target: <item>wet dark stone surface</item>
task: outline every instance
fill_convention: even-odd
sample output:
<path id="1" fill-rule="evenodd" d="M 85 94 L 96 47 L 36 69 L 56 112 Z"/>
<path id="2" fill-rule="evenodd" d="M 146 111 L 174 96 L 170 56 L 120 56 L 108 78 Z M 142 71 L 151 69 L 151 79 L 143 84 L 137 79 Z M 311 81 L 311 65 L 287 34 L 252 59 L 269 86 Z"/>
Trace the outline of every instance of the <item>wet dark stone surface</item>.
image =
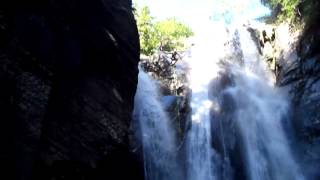
<path id="1" fill-rule="evenodd" d="M 128 176 L 138 179 L 143 179 L 141 171 L 141 164 L 130 151 L 129 142 L 131 115 L 137 82 L 139 54 L 139 44 L 137 30 L 131 7 L 131 0 L 80 0 L 76 1 L 68 0 L 20 1 L 16 0 L 10 1 L 0 1 L 0 78 L 1 82 L 0 95 L 0 118 L 2 124 L 0 128 L 0 141 L 3 145 L 0 151 L 1 169 L 9 179 L 44 179 L 122 179 Z"/>

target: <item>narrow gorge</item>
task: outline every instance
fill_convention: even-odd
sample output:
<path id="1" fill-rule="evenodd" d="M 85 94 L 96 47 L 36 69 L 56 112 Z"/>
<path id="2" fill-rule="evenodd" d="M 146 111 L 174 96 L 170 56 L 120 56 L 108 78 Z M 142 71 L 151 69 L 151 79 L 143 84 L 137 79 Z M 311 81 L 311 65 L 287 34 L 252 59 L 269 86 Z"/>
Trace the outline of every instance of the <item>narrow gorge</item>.
<path id="1" fill-rule="evenodd" d="M 126 179 L 151 180 L 320 180 L 320 3 L 316 0 L 198 0 L 183 1 L 132 0 L 52 0 L 34 1 L 5 0 L 0 2 L 0 80 L 3 84 L 0 89 L 0 119 L 2 123 L 0 130 L 0 154 L 2 179 L 33 180 L 118 180 Z"/>

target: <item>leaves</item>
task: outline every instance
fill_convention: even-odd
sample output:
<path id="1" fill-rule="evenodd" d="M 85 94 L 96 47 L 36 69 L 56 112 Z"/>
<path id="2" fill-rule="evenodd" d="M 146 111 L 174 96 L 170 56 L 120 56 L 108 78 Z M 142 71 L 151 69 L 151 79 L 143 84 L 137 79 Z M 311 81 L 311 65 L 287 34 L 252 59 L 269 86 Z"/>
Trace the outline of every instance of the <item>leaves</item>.
<path id="1" fill-rule="evenodd" d="M 174 18 L 170 18 L 163 21 L 156 23 L 156 29 L 157 29 L 160 42 L 161 48 L 166 51 L 178 50 L 182 50 L 184 47 L 183 43 L 183 39 L 187 38 L 193 35 L 193 33 L 191 29 L 187 26 L 180 22 Z"/>
<path id="2" fill-rule="evenodd" d="M 176 18 L 171 18 L 164 20 L 156 22 L 153 16 L 151 16 L 150 9 L 146 6 L 144 6 L 140 9 L 136 7 L 135 15 L 139 32 L 140 38 L 141 53 L 145 55 L 150 55 L 154 54 L 157 49 L 160 48 L 165 51 L 182 50 L 184 46 L 183 40 L 193 35 L 192 30 L 186 25 L 180 22 Z"/>
<path id="3" fill-rule="evenodd" d="M 280 6 L 281 8 L 281 12 L 279 16 L 279 20 L 281 21 L 290 20 L 288 21 L 293 21 L 297 14 L 297 6 L 299 5 L 300 1 L 301 0 L 271 0 L 267 2 L 272 8 L 277 8 L 275 7 Z"/>
<path id="4" fill-rule="evenodd" d="M 135 16 L 137 21 L 137 24 L 139 32 L 140 39 L 141 53 L 146 55 L 150 55 L 153 54 L 158 45 L 157 34 L 154 23 L 154 18 L 151 16 L 149 8 L 146 5 L 139 10 L 135 12 Z"/>

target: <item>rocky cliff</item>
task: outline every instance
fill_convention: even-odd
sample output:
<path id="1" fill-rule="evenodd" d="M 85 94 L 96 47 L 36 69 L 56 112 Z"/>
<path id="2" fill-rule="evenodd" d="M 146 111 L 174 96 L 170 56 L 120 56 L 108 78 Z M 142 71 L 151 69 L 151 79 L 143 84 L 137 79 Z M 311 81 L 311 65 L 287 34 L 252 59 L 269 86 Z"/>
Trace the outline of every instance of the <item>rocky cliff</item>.
<path id="1" fill-rule="evenodd" d="M 297 136 L 297 142 L 296 146 L 303 162 L 302 163 L 309 172 L 307 172 L 308 179 L 318 179 L 320 175 L 319 171 L 320 167 L 320 157 L 319 153 L 320 149 L 320 67 L 320 35 L 319 16 L 315 16 L 312 21 L 307 21 L 303 27 L 299 29 L 294 29 L 286 23 L 266 26 L 259 30 L 260 34 L 260 41 L 263 54 L 265 58 L 269 63 L 272 70 L 274 70 L 276 79 L 278 85 L 285 88 L 289 91 L 292 107 L 292 113 L 290 118 Z M 313 11 L 319 11 L 319 4 L 314 4 Z"/>
<path id="2" fill-rule="evenodd" d="M 188 55 L 190 51 L 180 52 L 175 51 L 173 52 L 169 52 L 159 51 L 151 57 L 142 57 L 140 62 L 140 66 L 142 70 L 148 73 L 152 78 L 156 80 L 161 96 L 161 101 L 163 106 L 165 110 L 168 114 L 171 120 L 172 126 L 175 127 L 179 143 L 182 144 L 184 140 L 184 133 L 186 129 L 188 124 L 187 120 L 190 114 L 189 114 L 191 110 L 189 104 L 191 92 L 190 88 L 188 86 L 188 79 L 187 75 L 190 68 L 188 64 L 185 59 Z"/>
<path id="3" fill-rule="evenodd" d="M 8 175 L 9 179 L 91 179 L 122 179 L 128 176 L 134 179 L 142 179 L 139 163 L 130 153 L 128 140 L 130 121 L 137 81 L 139 54 L 139 44 L 137 30 L 131 7 L 131 0 L 64 0 L 24 1 L 13 0 L 0 2 L 0 80 L 1 84 L 0 93 L 0 118 L 2 124 L 0 128 L 0 141 L 2 145 L 0 153 L 2 176 Z"/>

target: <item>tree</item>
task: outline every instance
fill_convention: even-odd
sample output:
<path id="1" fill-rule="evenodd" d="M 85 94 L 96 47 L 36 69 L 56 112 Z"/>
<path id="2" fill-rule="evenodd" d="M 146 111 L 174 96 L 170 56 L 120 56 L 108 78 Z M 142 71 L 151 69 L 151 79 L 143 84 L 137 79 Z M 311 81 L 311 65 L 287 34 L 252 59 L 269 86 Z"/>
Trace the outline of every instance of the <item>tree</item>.
<path id="1" fill-rule="evenodd" d="M 135 12 L 140 39 L 141 52 L 142 54 L 149 55 L 153 54 L 158 45 L 158 41 L 156 29 L 155 30 L 154 18 L 151 16 L 149 8 L 146 5 L 139 10 Z"/>
<path id="2" fill-rule="evenodd" d="M 184 46 L 183 40 L 193 35 L 193 33 L 191 29 L 186 25 L 178 21 L 178 20 L 174 18 L 170 18 L 156 23 L 156 29 L 158 33 L 158 36 L 161 48 L 166 51 L 181 50 L 185 47 Z"/>
<path id="3" fill-rule="evenodd" d="M 261 0 L 266 4 L 267 4 L 273 8 L 280 7 L 281 9 L 281 11 L 278 18 L 279 18 L 280 21 L 289 20 L 289 21 L 293 21 L 297 14 L 298 13 L 299 13 L 297 8 L 298 4 L 299 6 L 300 0 Z"/>
<path id="4" fill-rule="evenodd" d="M 168 19 L 156 22 L 154 18 L 151 15 L 150 10 L 146 5 L 141 8 L 136 8 L 135 15 L 139 32 L 140 39 L 141 53 L 148 56 L 154 54 L 156 50 L 160 48 L 165 51 L 182 50 L 184 46 L 183 40 L 193 35 L 192 30 L 186 25 L 174 18 L 168 18 Z"/>

